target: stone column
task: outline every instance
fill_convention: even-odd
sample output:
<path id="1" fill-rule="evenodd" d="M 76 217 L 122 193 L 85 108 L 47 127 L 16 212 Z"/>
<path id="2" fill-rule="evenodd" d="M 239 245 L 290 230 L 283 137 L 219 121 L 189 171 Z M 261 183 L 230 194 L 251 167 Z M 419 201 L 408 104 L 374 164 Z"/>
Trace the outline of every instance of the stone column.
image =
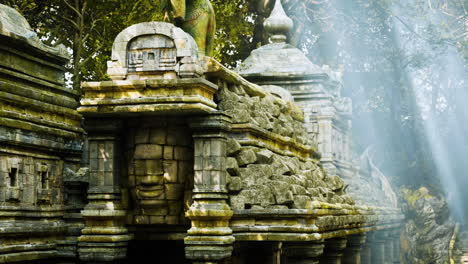
<path id="1" fill-rule="evenodd" d="M 392 235 L 393 247 L 393 263 L 395 264 L 399 264 L 400 262 L 400 230 L 398 229 L 394 231 Z"/>
<path id="2" fill-rule="evenodd" d="M 131 237 L 125 226 L 126 211 L 122 207 L 119 180 L 119 170 L 118 168 L 120 155 L 119 153 L 120 139 L 117 133 L 120 126 L 119 122 L 99 120 L 98 122 L 93 122 L 93 127 L 103 129 L 98 131 L 90 131 L 89 142 L 90 188 L 88 192 L 88 202 L 81 214 L 85 220 L 85 227 L 82 231 L 82 235 L 79 237 L 78 250 L 80 259 L 86 263 L 117 263 L 126 257 L 127 245 Z"/>
<path id="3" fill-rule="evenodd" d="M 347 237 L 347 245 L 345 250 L 344 251 L 343 261 L 341 261 L 345 264 L 361 264 L 361 250 L 366 241 L 366 237 L 363 233 L 358 235 L 354 235 Z"/>
<path id="4" fill-rule="evenodd" d="M 318 264 L 323 253 L 325 245 L 323 241 L 309 241 L 307 242 L 288 242 L 283 243 L 282 254 L 283 254 L 283 258 L 286 264 Z"/>
<path id="5" fill-rule="evenodd" d="M 267 264 L 285 264 L 281 260 L 282 246 L 282 242 L 255 241 L 242 241 L 234 244 L 234 250 L 231 258 L 223 262 L 223 264 L 240 264 L 244 263 Z"/>
<path id="6" fill-rule="evenodd" d="M 333 135 L 334 131 L 333 126 L 332 116 L 326 115 L 317 117 L 318 123 L 318 140 L 319 144 L 318 148 L 321 155 L 321 163 L 326 172 L 330 175 L 336 175 L 336 167 L 334 163 L 335 157 L 334 158 L 333 140 L 337 140 Z"/>
<path id="7" fill-rule="evenodd" d="M 385 244 L 385 263 L 388 264 L 393 264 L 393 259 L 394 249 L 393 247 L 394 239 L 387 231 L 386 235 Z"/>
<path id="8" fill-rule="evenodd" d="M 361 264 L 372 264 L 371 259 L 371 251 L 372 247 L 373 233 L 367 233 L 366 236 L 366 240 L 361 250 Z"/>
<path id="9" fill-rule="evenodd" d="M 188 235 L 184 240 L 186 258 L 193 261 L 193 263 L 217 263 L 221 260 L 230 257 L 233 249 L 232 245 L 235 239 L 232 235 L 232 231 L 229 226 L 229 221 L 233 214 L 233 212 L 227 203 L 228 196 L 226 186 L 226 133 L 229 129 L 230 122 L 230 118 L 223 114 L 213 114 L 203 118 L 194 118 L 190 125 L 194 132 L 194 177 L 193 202 L 186 215 L 192 221 L 192 226 L 188 231 Z"/>
<path id="10" fill-rule="evenodd" d="M 319 264 L 341 264 L 342 262 L 342 257 L 344 252 L 343 252 L 347 245 L 347 239 L 345 238 L 332 238 L 334 239 L 329 239 L 325 241 L 325 244 L 324 253 L 320 260 Z"/>
<path id="11" fill-rule="evenodd" d="M 372 241 L 371 256 L 371 263 L 374 264 L 386 264 L 386 255 L 385 251 L 386 247 L 386 236 L 384 232 L 382 231 L 377 231 L 374 235 L 374 237 Z"/>

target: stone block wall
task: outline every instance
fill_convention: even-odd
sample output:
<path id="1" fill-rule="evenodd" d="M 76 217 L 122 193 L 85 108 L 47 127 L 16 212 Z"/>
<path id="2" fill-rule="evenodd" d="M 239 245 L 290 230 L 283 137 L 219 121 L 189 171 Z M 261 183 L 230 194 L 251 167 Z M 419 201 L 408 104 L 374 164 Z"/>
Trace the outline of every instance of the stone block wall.
<path id="1" fill-rule="evenodd" d="M 43 259 L 58 259 L 61 255 L 62 244 L 68 234 L 65 217 L 70 207 L 66 207 L 65 180 L 64 174 L 68 171 L 75 173 L 79 169 L 81 154 L 83 130 L 81 126 L 82 117 L 76 112 L 78 92 L 65 87 L 64 71 L 68 58 L 64 47 L 48 47 L 40 41 L 24 18 L 16 10 L 0 4 L 0 263 L 11 263 L 23 261 L 39 262 Z M 72 245 L 71 252 L 72 256 L 74 250 Z"/>
<path id="2" fill-rule="evenodd" d="M 131 197 L 131 205 L 133 212 L 133 224 L 188 224 L 187 220 L 184 216 L 184 210 L 190 205 L 191 194 L 193 187 L 193 161 L 194 157 L 193 150 L 192 134 L 189 127 L 183 122 L 186 120 L 175 120 L 171 118 L 157 117 L 140 119 L 140 121 L 132 120 L 128 130 L 125 145 L 125 152 L 128 175 L 124 176 L 128 181 L 128 186 Z"/>
<path id="3" fill-rule="evenodd" d="M 330 177 L 329 178 L 317 162 L 312 160 L 302 161 L 295 157 L 284 156 L 276 154 L 269 150 L 253 147 L 242 147 L 236 142 L 231 142 L 229 146 L 239 146 L 228 149 L 228 171 L 230 175 L 228 179 L 228 189 L 230 193 L 230 204 L 233 209 L 303 209 L 312 207 L 312 201 L 317 201 L 331 203 L 337 203 L 354 204 L 353 199 L 343 193 L 344 182 L 337 176 Z"/>
<path id="4" fill-rule="evenodd" d="M 264 94 L 252 95 L 252 96 L 247 93 L 242 85 L 225 82 L 217 84 L 220 88 L 216 95 L 219 110 L 224 111 L 232 117 L 232 123 L 247 123 L 255 125 L 265 130 L 278 135 L 292 138 L 300 144 L 313 146 L 317 144 L 309 136 L 304 126 L 304 117 L 303 110 L 292 102 L 282 100 L 265 91 Z"/>
<path id="5" fill-rule="evenodd" d="M 354 204 L 354 200 L 343 192 L 344 184 L 340 177 L 335 175 L 329 177 L 321 166 L 314 149 L 317 145 L 309 134 L 304 124 L 304 116 L 301 108 L 294 104 L 277 97 L 264 90 L 260 93 L 254 94 L 249 91 L 249 86 L 219 80 L 216 96 L 219 109 L 232 116 L 233 126 L 232 137 L 228 139 L 227 152 L 228 187 L 231 209 L 297 209 L 312 208 L 312 201 L 332 203 Z M 236 135 L 236 125 L 248 124 L 251 131 L 261 131 L 265 134 L 263 144 L 248 143 L 248 135 Z M 293 147 L 284 147 L 277 143 L 283 140 L 288 142 Z"/>
<path id="6" fill-rule="evenodd" d="M 62 189 L 63 183 L 61 176 L 63 168 L 63 161 L 55 159 L 38 158 L 24 155 L 0 155 L 0 203 L 13 206 L 20 205 L 25 206 L 48 205 L 63 205 L 63 193 Z"/>

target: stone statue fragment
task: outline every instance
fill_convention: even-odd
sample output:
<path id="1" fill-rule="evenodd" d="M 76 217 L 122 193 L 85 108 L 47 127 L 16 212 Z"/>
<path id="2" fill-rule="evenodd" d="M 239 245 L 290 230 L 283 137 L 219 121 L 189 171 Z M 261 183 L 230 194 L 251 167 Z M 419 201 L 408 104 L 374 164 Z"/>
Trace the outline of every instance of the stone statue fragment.
<path id="1" fill-rule="evenodd" d="M 214 38 L 216 26 L 215 16 L 213 8 L 209 0 L 161 0 L 163 9 L 165 13 L 164 19 L 169 21 L 169 14 L 171 14 L 174 20 L 175 25 L 180 27 L 194 38 L 197 44 L 200 56 L 212 56 L 214 45 Z"/>

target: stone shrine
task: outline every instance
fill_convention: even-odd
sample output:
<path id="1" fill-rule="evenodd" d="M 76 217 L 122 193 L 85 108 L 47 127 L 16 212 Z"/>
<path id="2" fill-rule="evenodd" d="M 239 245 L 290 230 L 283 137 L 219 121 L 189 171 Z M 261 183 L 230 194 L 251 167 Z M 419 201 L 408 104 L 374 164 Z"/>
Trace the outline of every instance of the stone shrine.
<path id="1" fill-rule="evenodd" d="M 350 147 L 351 101 L 340 94 L 343 86 L 339 72 L 312 64 L 301 51 L 287 43 L 286 35 L 293 25 L 278 0 L 271 16 L 264 22 L 273 42 L 253 51 L 235 73 L 211 58 L 200 55 L 194 38 L 176 26 L 163 22 L 149 22 L 133 25 L 122 31 L 115 39 L 107 71 L 112 81 L 82 83 L 84 94 L 80 99 L 77 92 L 64 87 L 64 66 L 68 59 L 63 49 L 47 47 L 38 40 L 23 17 L 10 7 L 0 6 L 0 164 L 0 263 L 144 263 L 150 253 L 161 263 L 374 263 L 399 263 L 399 232 L 402 216 L 390 189 L 376 186 L 376 178 L 385 186 L 386 179 L 367 155 L 357 162 Z"/>

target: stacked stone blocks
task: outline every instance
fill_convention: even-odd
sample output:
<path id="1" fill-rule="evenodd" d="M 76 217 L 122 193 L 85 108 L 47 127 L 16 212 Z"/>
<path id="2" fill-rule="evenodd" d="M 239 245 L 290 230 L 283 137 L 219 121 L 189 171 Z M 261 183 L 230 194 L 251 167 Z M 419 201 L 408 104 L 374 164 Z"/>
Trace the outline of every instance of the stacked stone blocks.
<path id="1" fill-rule="evenodd" d="M 189 127 L 182 122 L 174 123 L 169 119 L 161 118 L 157 118 L 149 119 L 147 118 L 143 120 L 149 123 L 138 127 L 131 128 L 129 132 L 130 137 L 126 151 L 129 158 L 128 163 L 128 187 L 132 189 L 139 188 L 143 185 L 158 185 L 160 193 L 153 199 L 162 202 L 157 206 L 140 207 L 138 201 L 134 201 L 135 210 L 133 224 L 181 224 L 186 222 L 184 215 L 184 206 L 187 207 L 193 187 L 193 148 L 191 132 Z M 132 195 L 137 196 L 138 189 Z"/>
<path id="2" fill-rule="evenodd" d="M 61 249 L 59 245 L 64 238 L 67 229 L 63 217 L 65 213 L 64 174 L 66 170 L 75 171 L 79 168 L 83 130 L 80 126 L 83 117 L 76 112 L 78 92 L 65 88 L 64 73 L 68 58 L 63 46 L 49 47 L 41 43 L 25 19 L 13 9 L 0 4 L 0 253 L 0 263 L 11 263 L 21 261 L 37 262 L 43 259 L 53 259 L 59 257 Z"/>

